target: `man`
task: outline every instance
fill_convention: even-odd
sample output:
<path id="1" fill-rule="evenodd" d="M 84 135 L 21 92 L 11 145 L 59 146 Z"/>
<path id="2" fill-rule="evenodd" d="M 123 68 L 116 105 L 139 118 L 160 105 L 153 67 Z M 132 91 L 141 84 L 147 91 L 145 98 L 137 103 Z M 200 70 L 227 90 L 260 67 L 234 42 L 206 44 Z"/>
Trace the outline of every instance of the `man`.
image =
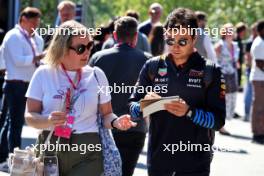
<path id="1" fill-rule="evenodd" d="M 63 23 L 70 20 L 74 20 L 75 19 L 76 11 L 76 4 L 74 2 L 66 0 L 67 1 L 62 1 L 58 4 L 57 8 L 59 13 L 60 18 L 60 22 Z"/>
<path id="2" fill-rule="evenodd" d="M 217 63 L 216 54 L 210 38 L 208 35 L 206 35 L 204 30 L 206 26 L 207 18 L 207 14 L 201 11 L 196 11 L 195 13 L 197 17 L 198 26 L 200 30 L 197 36 L 197 40 L 195 46 L 195 47 L 200 55 L 205 57 L 206 58 L 211 60 L 215 63 Z"/>
<path id="3" fill-rule="evenodd" d="M 257 23 L 254 23 L 251 27 L 251 34 L 250 38 L 247 43 L 246 46 L 245 58 L 246 70 L 245 68 L 246 76 L 246 84 L 244 94 L 244 101 L 245 107 L 244 105 L 245 113 L 244 121 L 248 121 L 250 120 L 250 116 L 252 100 L 252 96 L 253 92 L 252 83 L 249 79 L 250 74 L 252 65 L 252 56 L 250 52 L 253 42 L 258 35 L 257 32 Z"/>
<path id="4" fill-rule="evenodd" d="M 144 52 L 146 52 L 151 53 L 150 49 L 150 45 L 149 45 L 147 36 L 144 33 L 138 32 L 138 36 L 137 41 L 136 48 L 142 50 Z M 134 17 L 138 22 L 139 18 L 139 14 L 136 11 L 130 10 L 128 11 L 127 11 L 125 16 L 127 16 Z"/>
<path id="5" fill-rule="evenodd" d="M 26 99 L 25 96 L 29 82 L 40 60 L 44 55 L 42 54 L 43 46 L 43 41 L 41 37 L 33 31 L 39 26 L 41 13 L 39 9 L 31 7 L 27 7 L 20 13 L 19 22 L 14 28 L 7 33 L 3 41 L 2 50 L 3 57 L 5 61 L 6 71 L 4 92 L 7 103 L 8 109 L 8 117 L 5 122 L 5 124 L 1 131 L 0 136 L 0 160 L 1 162 L 5 161 L 7 157 L 9 152 L 13 152 L 14 147 L 21 147 L 21 135 L 22 129 L 24 122 L 24 115 Z"/>
<path id="6" fill-rule="evenodd" d="M 139 31 L 143 33 L 148 37 L 151 30 L 154 25 L 160 22 L 160 19 L 162 15 L 162 10 L 163 10 L 162 6 L 158 3 L 154 3 L 150 5 L 148 13 L 150 17 L 150 19 L 140 24 L 138 28 L 139 28 Z"/>
<path id="7" fill-rule="evenodd" d="M 57 8 L 59 16 L 59 21 L 55 22 L 57 23 L 56 26 L 59 26 L 60 24 L 70 20 L 74 20 L 75 19 L 76 11 L 76 5 L 75 3 L 71 1 L 65 0 L 66 1 L 62 1 L 58 4 Z M 51 41 L 52 37 L 53 36 L 48 34 L 44 36 L 45 48 L 46 49 L 49 45 Z"/>
<path id="8" fill-rule="evenodd" d="M 137 42 L 137 22 L 135 18 L 129 17 L 122 17 L 115 22 L 115 27 L 114 36 L 116 41 L 119 43 L 112 48 L 98 52 L 94 54 L 90 61 L 90 66 L 97 66 L 101 68 L 105 73 L 108 79 L 110 85 L 114 90 L 111 95 L 112 99 L 113 111 L 118 115 L 124 114 L 129 112 L 127 106 L 128 99 L 133 90 L 129 88 L 134 86 L 137 80 L 139 73 L 147 58 L 145 56 L 140 50 L 134 49 Z M 137 122 L 137 127 L 131 129 L 125 132 L 123 131 L 113 130 L 113 135 L 117 146 L 120 152 L 122 161 L 122 168 L 123 176 L 132 176 L 140 153 L 141 153 L 144 144 L 146 129 L 146 123 L 143 119 L 138 121 Z"/>
<path id="9" fill-rule="evenodd" d="M 264 144 L 264 110 L 263 106 L 264 102 L 264 93 L 263 95 L 264 87 L 264 51 L 263 53 L 264 47 L 264 20 L 262 20 L 258 22 L 257 28 L 258 36 L 253 42 L 251 49 L 251 53 L 253 57 L 253 62 L 251 71 L 250 76 L 250 81 L 252 81 L 253 85 L 253 97 L 252 116 L 252 124 L 253 138 L 253 142 L 259 143 L 260 144 Z"/>
<path id="10" fill-rule="evenodd" d="M 195 32 L 183 33 L 173 33 L 173 29 L 180 29 L 190 30 L 198 27 L 195 14 L 190 9 L 180 8 L 174 10 L 167 18 L 165 25 L 166 33 L 165 40 L 168 47 L 168 54 L 151 59 L 145 64 L 141 70 L 135 93 L 131 95 L 130 103 L 130 107 L 132 118 L 138 118 L 142 117 L 139 101 L 145 97 L 147 99 L 172 96 L 179 96 L 179 99 L 163 105 L 165 110 L 159 111 L 150 115 L 149 139 L 148 154 L 148 172 L 150 176 L 170 176 L 174 175 L 181 176 L 209 176 L 212 157 L 212 148 L 214 135 L 214 131 L 219 129 L 225 124 L 225 87 L 220 69 L 215 66 L 212 62 L 204 60 L 194 49 L 196 39 Z M 148 88 L 142 93 L 142 87 Z M 149 92 L 150 85 L 154 91 Z M 180 149 L 184 144 L 186 149 Z M 201 147 L 196 148 L 192 147 L 197 145 Z M 165 86 L 166 91 L 159 91 L 164 89 Z"/>
<path id="11" fill-rule="evenodd" d="M 237 71 L 238 81 L 239 91 L 242 92 L 243 90 L 242 85 L 241 87 L 242 70 L 242 65 L 244 61 L 244 56 L 245 52 L 244 45 L 242 41 L 246 37 L 247 27 L 243 22 L 239 22 L 236 26 L 236 30 L 237 36 L 235 40 L 236 41 L 237 41 L 239 49 L 240 49 L 239 52 L 239 58 L 237 64 Z M 236 116 L 237 118 L 237 115 Z"/>

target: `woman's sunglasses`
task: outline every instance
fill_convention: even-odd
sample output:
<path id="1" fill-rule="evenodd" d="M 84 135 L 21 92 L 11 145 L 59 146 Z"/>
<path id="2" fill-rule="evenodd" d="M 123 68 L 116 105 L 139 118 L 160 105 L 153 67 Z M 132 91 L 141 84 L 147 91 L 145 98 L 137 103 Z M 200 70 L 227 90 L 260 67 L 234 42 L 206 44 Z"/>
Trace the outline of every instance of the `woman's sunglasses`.
<path id="1" fill-rule="evenodd" d="M 180 39 L 177 41 L 173 38 L 168 38 L 166 39 L 165 40 L 166 44 L 170 46 L 172 46 L 176 44 L 177 42 L 178 45 L 183 47 L 187 45 L 188 43 L 188 39 Z"/>
<path id="2" fill-rule="evenodd" d="M 90 41 L 87 45 L 81 44 L 80 44 L 75 47 L 71 46 L 68 48 L 73 50 L 78 54 L 76 55 L 80 55 L 84 53 L 86 49 L 89 50 L 92 48 L 94 43 L 92 42 L 94 41 Z"/>

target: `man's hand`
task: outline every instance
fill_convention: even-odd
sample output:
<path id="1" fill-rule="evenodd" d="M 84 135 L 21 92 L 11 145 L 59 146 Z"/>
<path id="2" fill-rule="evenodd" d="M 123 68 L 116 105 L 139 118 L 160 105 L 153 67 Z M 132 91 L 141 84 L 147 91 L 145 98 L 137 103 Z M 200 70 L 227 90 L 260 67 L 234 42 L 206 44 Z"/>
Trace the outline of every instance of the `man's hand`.
<path id="1" fill-rule="evenodd" d="M 178 117 L 181 117 L 185 115 L 189 109 L 189 105 L 187 104 L 186 103 L 184 100 L 180 99 L 179 101 L 173 101 L 170 103 L 166 103 L 164 106 L 167 111 Z"/>
<path id="2" fill-rule="evenodd" d="M 39 55 L 34 57 L 33 59 L 33 63 L 38 63 L 45 55 L 45 53 L 43 53 Z"/>
<path id="3" fill-rule="evenodd" d="M 157 94 L 153 92 L 149 92 L 145 95 L 144 99 L 151 99 L 160 98 L 162 97 Z"/>

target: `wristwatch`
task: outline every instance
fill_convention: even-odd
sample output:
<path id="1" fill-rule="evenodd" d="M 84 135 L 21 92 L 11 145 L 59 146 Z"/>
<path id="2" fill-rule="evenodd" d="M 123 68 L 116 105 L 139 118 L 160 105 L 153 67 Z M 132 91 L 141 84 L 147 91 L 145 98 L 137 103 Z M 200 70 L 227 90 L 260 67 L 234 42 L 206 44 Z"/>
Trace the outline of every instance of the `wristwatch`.
<path id="1" fill-rule="evenodd" d="M 190 107 L 186 114 L 186 117 L 190 119 L 192 119 L 192 116 L 193 112 L 191 108 Z"/>

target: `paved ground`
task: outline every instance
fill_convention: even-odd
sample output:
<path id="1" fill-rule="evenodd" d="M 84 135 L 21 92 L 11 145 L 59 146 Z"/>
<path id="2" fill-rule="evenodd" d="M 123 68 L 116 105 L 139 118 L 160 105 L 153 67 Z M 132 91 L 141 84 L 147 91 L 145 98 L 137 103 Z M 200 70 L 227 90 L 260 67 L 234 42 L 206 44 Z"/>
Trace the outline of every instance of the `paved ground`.
<path id="1" fill-rule="evenodd" d="M 228 149 L 229 152 L 216 152 L 211 166 L 211 176 L 264 176 L 264 145 L 259 145 L 251 143 L 251 128 L 249 122 L 244 122 L 240 120 L 232 120 L 226 122 L 226 127 L 232 134 L 232 136 L 222 136 L 217 133 L 216 136 L 215 146 L 224 149 Z M 147 145 L 145 145 L 144 149 L 139 159 L 137 167 L 135 171 L 134 176 L 147 176 L 146 163 L 146 149 Z M 23 147 L 29 145 L 34 142 L 37 135 L 36 130 L 26 126 L 23 129 Z M 238 97 L 236 111 L 241 115 L 243 115 L 243 97 L 240 93 Z M 9 175 L 0 172 L 0 176 Z"/>

